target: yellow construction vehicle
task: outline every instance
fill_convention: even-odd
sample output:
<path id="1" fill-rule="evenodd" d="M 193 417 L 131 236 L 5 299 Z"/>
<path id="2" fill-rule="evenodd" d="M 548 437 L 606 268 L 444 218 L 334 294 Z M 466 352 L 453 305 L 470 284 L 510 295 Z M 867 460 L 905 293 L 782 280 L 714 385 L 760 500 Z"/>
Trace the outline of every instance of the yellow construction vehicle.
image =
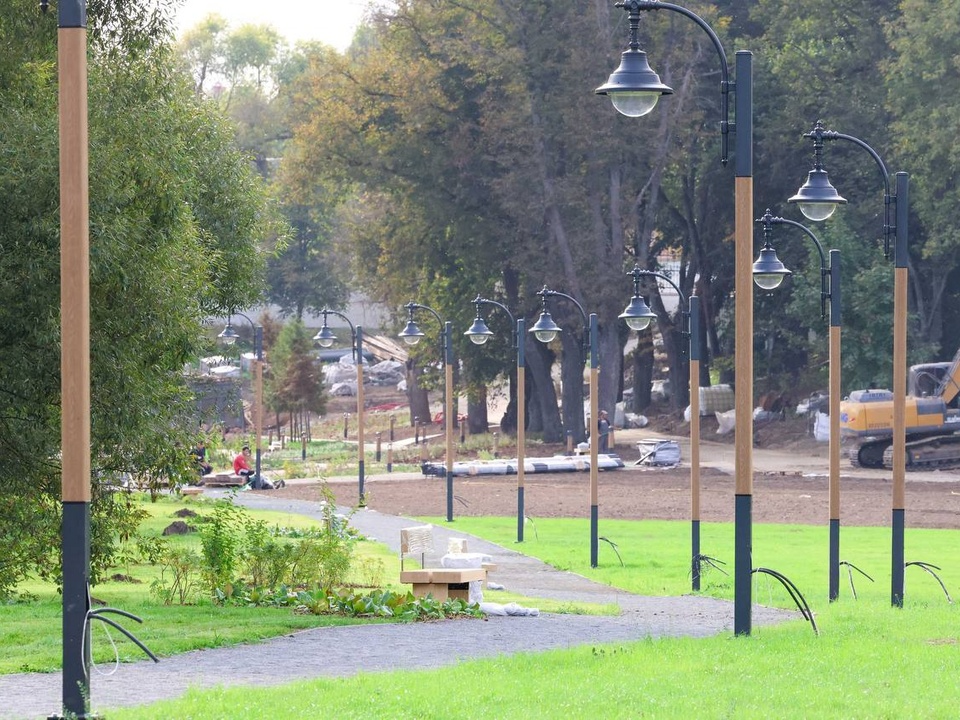
<path id="1" fill-rule="evenodd" d="M 960 350 L 951 361 L 914 365 L 909 369 L 906 405 L 906 465 L 908 469 L 947 467 L 960 464 Z M 890 390 L 870 389 L 852 392 L 840 405 L 841 436 L 846 439 L 853 439 L 855 443 L 850 450 L 850 459 L 853 466 L 875 468 L 892 467 L 893 394 Z"/>

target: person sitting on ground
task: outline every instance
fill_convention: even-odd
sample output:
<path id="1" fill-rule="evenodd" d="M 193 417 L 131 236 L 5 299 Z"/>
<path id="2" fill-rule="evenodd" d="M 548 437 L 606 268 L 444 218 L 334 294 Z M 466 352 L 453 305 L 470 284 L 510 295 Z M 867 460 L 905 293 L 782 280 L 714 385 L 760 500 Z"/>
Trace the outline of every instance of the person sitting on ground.
<path id="1" fill-rule="evenodd" d="M 205 442 L 201 439 L 197 444 L 190 452 L 194 459 L 196 464 L 196 468 L 200 475 L 203 476 L 211 473 L 213 469 L 211 465 L 206 460 L 206 453 Z"/>
<path id="2" fill-rule="evenodd" d="M 233 460 L 234 474 L 243 477 L 247 479 L 247 485 L 252 489 L 259 489 L 268 490 L 285 487 L 285 481 L 281 480 L 275 485 L 270 481 L 257 475 L 254 470 L 249 467 L 249 459 L 251 452 L 249 445 L 244 445 L 241 451 Z"/>

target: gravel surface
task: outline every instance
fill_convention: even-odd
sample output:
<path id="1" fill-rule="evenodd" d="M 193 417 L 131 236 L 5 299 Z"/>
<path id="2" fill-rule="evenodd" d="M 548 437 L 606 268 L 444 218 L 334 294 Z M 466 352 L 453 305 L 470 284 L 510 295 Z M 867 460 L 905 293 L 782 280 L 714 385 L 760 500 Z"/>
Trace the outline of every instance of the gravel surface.
<path id="1" fill-rule="evenodd" d="M 491 616 L 485 620 L 455 620 L 425 623 L 378 625 L 312 629 L 255 644 L 192 652 L 162 659 L 158 665 L 148 661 L 124 664 L 108 674 L 95 667 L 90 681 L 94 709 L 100 713 L 115 707 L 138 705 L 182 695 L 190 687 L 246 685 L 267 686 L 304 678 L 348 676 L 363 672 L 441 667 L 468 659 L 570 647 L 575 645 L 636 640 L 650 637 L 707 636 L 732 630 L 733 607 L 731 602 L 693 596 L 660 598 L 636 596 L 598 584 L 573 573 L 559 571 L 509 549 L 469 536 L 469 551 L 492 554 L 498 566 L 495 580 L 513 592 L 533 597 L 601 603 L 617 603 L 623 611 L 616 617 L 541 614 L 536 617 Z M 55 673 L 0 675 L 0 718 L 43 718 L 60 709 L 61 675 Z M 350 520 L 364 535 L 381 541 L 398 551 L 400 528 L 419 522 L 406 518 L 363 509 Z M 242 505 L 318 516 L 317 504 L 287 496 L 283 491 L 271 493 L 246 492 L 238 496 Z M 755 627 L 797 617 L 796 613 L 754 606 L 752 618 Z M 466 535 L 437 525 L 433 533 L 437 548 L 445 548 L 449 537 Z M 256 672 L 251 669 L 284 667 L 282 673 Z M 487 591 L 485 599 L 495 601 L 495 592 Z"/>

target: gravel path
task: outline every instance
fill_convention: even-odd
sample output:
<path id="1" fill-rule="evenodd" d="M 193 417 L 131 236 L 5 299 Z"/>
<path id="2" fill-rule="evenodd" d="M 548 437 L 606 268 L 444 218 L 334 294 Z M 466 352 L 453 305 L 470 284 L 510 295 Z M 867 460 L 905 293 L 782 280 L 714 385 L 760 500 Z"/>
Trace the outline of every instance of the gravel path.
<path id="1" fill-rule="evenodd" d="M 113 707 L 138 705 L 182 695 L 190 686 L 275 685 L 298 679 L 341 676 L 403 668 L 418 669 L 449 665 L 467 659 L 546 650 L 585 644 L 630 641 L 649 637 L 708 636 L 732 630 L 733 603 L 704 597 L 640 597 L 598 584 L 574 573 L 559 571 L 507 548 L 469 536 L 468 550 L 491 554 L 499 568 L 494 579 L 512 592 L 534 597 L 597 603 L 618 603 L 623 613 L 615 617 L 541 614 L 537 617 L 490 617 L 484 621 L 453 621 L 312 629 L 255 644 L 191 652 L 163 659 L 159 664 L 145 661 L 121 665 L 114 673 L 101 675 L 95 668 L 90 682 L 94 709 L 101 712 Z M 0 675 L 0 718 L 43 718 L 60 710 L 61 676 L 55 673 Z M 418 522 L 365 509 L 355 514 L 350 522 L 368 537 L 378 540 L 399 551 L 399 529 Z M 320 517 L 316 504 L 255 493 L 238 495 L 243 505 Z M 754 606 L 753 623 L 758 626 L 797 617 L 796 613 Z M 437 525 L 433 533 L 438 548 L 445 548 L 449 537 L 465 535 Z M 255 668 L 284 667 L 283 674 L 250 672 Z M 495 600 L 495 592 L 487 591 L 485 599 Z"/>

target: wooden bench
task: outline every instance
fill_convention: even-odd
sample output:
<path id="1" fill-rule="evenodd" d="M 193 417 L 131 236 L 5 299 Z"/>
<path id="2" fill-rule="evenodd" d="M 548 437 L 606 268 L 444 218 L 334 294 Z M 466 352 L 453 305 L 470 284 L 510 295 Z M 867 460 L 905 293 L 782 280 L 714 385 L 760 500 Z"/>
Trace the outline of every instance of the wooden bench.
<path id="1" fill-rule="evenodd" d="M 453 598 L 469 601 L 469 583 L 473 581 L 486 581 L 486 570 L 481 567 L 475 568 L 426 567 L 426 554 L 436 552 L 433 539 L 432 525 L 401 528 L 401 544 L 400 557 L 401 563 L 400 582 L 412 585 L 412 593 L 418 597 L 432 596 L 435 600 L 442 601 Z M 403 566 L 407 555 L 420 555 L 420 569 L 408 570 Z"/>
<path id="2" fill-rule="evenodd" d="M 247 479 L 232 473 L 224 472 L 213 473 L 203 476 L 202 484 L 205 486 L 242 486 L 247 483 Z"/>

